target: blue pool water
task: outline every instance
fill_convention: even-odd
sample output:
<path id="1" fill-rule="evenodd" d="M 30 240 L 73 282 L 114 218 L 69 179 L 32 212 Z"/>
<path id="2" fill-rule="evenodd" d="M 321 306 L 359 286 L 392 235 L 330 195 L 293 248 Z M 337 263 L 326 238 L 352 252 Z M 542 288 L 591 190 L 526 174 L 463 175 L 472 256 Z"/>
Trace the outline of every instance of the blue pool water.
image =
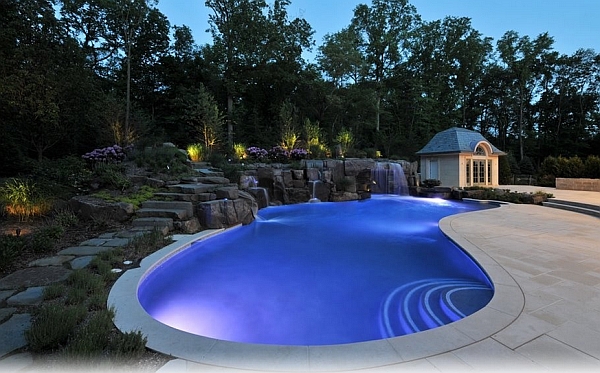
<path id="1" fill-rule="evenodd" d="M 380 195 L 364 201 L 291 205 L 263 209 L 255 222 L 200 241 L 170 258 L 149 273 L 140 284 L 137 295 L 142 306 L 152 317 L 165 324 L 198 335 L 236 342 L 287 345 L 326 345 L 367 341 L 409 334 L 441 326 L 469 315 L 485 306 L 492 299 L 493 287 L 486 275 L 472 259 L 443 235 L 437 224 L 444 216 L 491 207 L 487 205 L 442 200 Z"/>

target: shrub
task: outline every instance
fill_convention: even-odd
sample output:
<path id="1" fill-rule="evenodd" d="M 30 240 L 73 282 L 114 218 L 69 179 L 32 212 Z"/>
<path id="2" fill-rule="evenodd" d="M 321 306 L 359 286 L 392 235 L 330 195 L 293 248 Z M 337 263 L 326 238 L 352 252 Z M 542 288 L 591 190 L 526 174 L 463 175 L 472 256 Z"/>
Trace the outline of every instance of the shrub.
<path id="1" fill-rule="evenodd" d="M 365 148 L 364 151 L 366 155 L 367 158 L 375 159 L 377 158 L 381 158 L 381 152 L 374 148 Z"/>
<path id="2" fill-rule="evenodd" d="M 536 174 L 535 173 L 535 169 L 533 164 L 530 158 L 526 156 L 524 156 L 518 164 L 519 168 L 521 174 L 530 175 Z"/>
<path id="3" fill-rule="evenodd" d="M 187 149 L 187 153 L 190 158 L 193 162 L 198 162 L 203 160 L 205 156 L 205 150 L 203 145 L 199 143 L 195 143 L 197 144 L 192 144 L 188 145 Z"/>
<path id="4" fill-rule="evenodd" d="M 81 289 L 86 295 L 90 295 L 96 292 L 102 291 L 104 287 L 104 283 L 100 277 L 94 274 L 87 270 L 83 269 L 79 269 L 72 272 L 67 280 L 67 284 L 71 286 L 72 289 Z"/>
<path id="5" fill-rule="evenodd" d="M 98 164 L 95 168 L 95 174 L 102 186 L 108 187 L 120 190 L 125 190 L 131 187 L 132 183 L 131 180 L 124 175 L 124 169 L 121 165 L 113 164 Z"/>
<path id="6" fill-rule="evenodd" d="M 86 185 L 89 183 L 92 177 L 92 172 L 86 167 L 86 163 L 82 158 L 74 156 L 65 157 L 53 160 L 44 160 L 32 163 L 31 175 L 35 180 L 39 180 L 47 188 L 60 189 L 60 187 L 68 187 L 80 191 L 85 190 Z"/>
<path id="7" fill-rule="evenodd" d="M 115 144 L 115 145 L 108 147 L 95 149 L 91 152 L 81 155 L 84 160 L 93 167 L 99 164 L 108 163 L 119 163 L 125 160 L 126 156 L 125 149 L 120 146 Z"/>
<path id="8" fill-rule="evenodd" d="M 22 236 L 18 236 L 8 235 L 2 234 L 0 237 L 0 271 L 10 266 L 14 261 L 18 255 L 25 247 L 25 242 Z"/>
<path id="9" fill-rule="evenodd" d="M 156 193 L 157 189 L 147 185 L 145 185 L 140 187 L 137 191 L 123 195 L 118 195 L 116 196 L 106 191 L 101 191 L 93 194 L 94 197 L 100 198 L 106 201 L 111 202 L 121 202 L 130 203 L 137 208 L 141 207 L 142 203 L 150 199 L 154 198 L 154 193 Z"/>
<path id="10" fill-rule="evenodd" d="M 432 179 L 426 179 L 422 181 L 422 185 L 426 188 L 432 188 L 441 185 L 441 181 L 440 180 Z"/>
<path id="11" fill-rule="evenodd" d="M 588 156 L 585 162 L 585 176 L 588 178 L 596 178 L 596 179 L 600 178 L 600 157 L 593 155 L 589 155 L 591 156 Z"/>
<path id="12" fill-rule="evenodd" d="M 507 157 L 505 156 L 501 156 L 503 157 L 499 157 L 499 180 L 500 184 L 504 184 L 505 185 L 510 184 L 512 179 L 511 174 L 510 163 Z"/>
<path id="13" fill-rule="evenodd" d="M 305 159 L 308 157 L 308 151 L 305 149 L 299 148 L 295 148 L 297 149 L 293 149 L 289 154 L 290 158 L 294 160 L 298 160 Z"/>
<path id="14" fill-rule="evenodd" d="M 346 152 L 351 148 L 354 142 L 354 136 L 351 130 L 349 130 L 343 127 L 338 134 L 335 139 L 336 141 L 341 147 L 342 156 L 345 156 Z"/>
<path id="15" fill-rule="evenodd" d="M 316 159 L 321 159 L 330 158 L 331 156 L 331 151 L 325 145 L 320 143 L 321 144 L 314 144 L 309 146 L 309 152 L 311 156 L 311 158 Z"/>
<path id="16" fill-rule="evenodd" d="M 34 316 L 34 320 L 30 328 L 25 333 L 25 337 L 31 350 L 36 352 L 51 351 L 57 349 L 66 343 L 74 333 L 77 326 L 85 318 L 87 311 L 85 307 L 81 306 L 66 306 L 58 304 L 45 304 L 36 310 Z"/>
<path id="17" fill-rule="evenodd" d="M 53 218 L 53 223 L 64 228 L 76 226 L 79 222 L 77 215 L 73 211 L 68 209 L 64 209 L 56 212 Z"/>
<path id="18" fill-rule="evenodd" d="M 56 299 L 61 297 L 65 295 L 66 290 L 65 286 L 61 284 L 52 284 L 44 288 L 43 295 L 44 300 L 49 300 Z"/>
<path id="19" fill-rule="evenodd" d="M 69 345 L 66 352 L 79 357 L 91 357 L 99 355 L 110 345 L 111 339 L 111 333 L 113 326 L 114 311 L 105 309 L 93 314 L 89 321 L 76 333 Z"/>
<path id="20" fill-rule="evenodd" d="M 57 225 L 49 225 L 39 229 L 33 233 L 28 243 L 29 247 L 36 253 L 43 253 L 51 251 L 58 240 L 64 235 L 65 231 L 64 227 Z"/>
<path id="21" fill-rule="evenodd" d="M 266 159 L 269 155 L 269 153 L 264 149 L 257 147 L 250 147 L 246 149 L 246 154 L 251 158 L 257 160 L 262 160 Z"/>
<path id="22" fill-rule="evenodd" d="M 507 160 L 508 159 L 511 171 L 512 174 L 515 175 L 521 174 L 521 171 L 519 167 L 519 164 L 515 158 L 512 153 L 509 152 L 506 156 Z"/>
<path id="23" fill-rule="evenodd" d="M 134 331 L 120 334 L 112 344 L 113 351 L 119 356 L 137 357 L 142 355 L 145 351 L 145 347 L 147 342 L 147 338 L 139 331 Z"/>
<path id="24" fill-rule="evenodd" d="M 237 143 L 233 145 L 233 154 L 235 159 L 238 160 L 238 161 L 246 158 L 246 149 L 245 145 L 240 143 Z"/>
<path id="25" fill-rule="evenodd" d="M 165 173 L 171 175 L 179 175 L 189 173 L 191 170 L 188 164 L 188 156 L 178 149 L 173 147 L 163 147 L 147 148 L 135 154 L 135 161 L 137 166 L 145 168 L 154 173 Z"/>
<path id="26" fill-rule="evenodd" d="M 288 151 L 284 148 L 281 146 L 276 146 L 272 148 L 271 148 L 268 153 L 269 154 L 269 158 L 277 162 L 285 162 L 289 159 L 290 155 Z"/>
<path id="27" fill-rule="evenodd" d="M 19 221 L 25 221 L 34 216 L 40 216 L 49 212 L 51 208 L 51 201 L 41 195 L 35 183 L 28 179 L 12 178 L 0 188 L 0 198 L 4 203 L 6 212 L 10 215 L 18 216 Z"/>

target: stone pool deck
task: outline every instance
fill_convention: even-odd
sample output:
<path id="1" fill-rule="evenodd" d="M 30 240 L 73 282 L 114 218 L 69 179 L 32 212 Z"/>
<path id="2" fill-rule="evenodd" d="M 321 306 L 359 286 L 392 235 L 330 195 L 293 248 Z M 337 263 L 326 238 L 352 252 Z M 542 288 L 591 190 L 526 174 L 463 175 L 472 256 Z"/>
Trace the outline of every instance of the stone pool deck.
<path id="1" fill-rule="evenodd" d="M 557 370 L 598 371 L 600 366 L 600 218 L 574 212 L 539 206 L 509 204 L 501 208 L 447 217 L 440 224 L 445 233 L 472 254 L 490 274 L 497 288 L 496 294 L 488 307 L 463 320 L 438 329 L 374 343 L 356 344 L 340 348 L 336 346 L 299 347 L 295 349 L 254 346 L 209 341 L 197 349 L 169 327 L 161 328 L 150 348 L 178 357 L 159 369 L 159 373 L 210 371 L 214 372 L 271 371 L 344 371 L 355 370 L 372 372 L 413 371 L 451 372 L 464 370 L 479 371 L 505 371 L 511 369 L 534 371 L 553 371 Z M 29 317 L 16 314 L 0 325 L 0 372 L 27 371 L 31 357 L 18 351 L 23 331 L 29 322 Z M 541 190 L 551 193 L 558 199 L 600 206 L 600 193 L 557 190 L 553 188 L 502 186 L 511 190 L 533 192 Z M 131 310 L 122 308 L 117 310 L 120 323 L 127 319 Z M 131 328 L 145 328 L 144 320 L 135 320 Z M 3 289 L 0 295 L 10 297 L 16 294 Z"/>

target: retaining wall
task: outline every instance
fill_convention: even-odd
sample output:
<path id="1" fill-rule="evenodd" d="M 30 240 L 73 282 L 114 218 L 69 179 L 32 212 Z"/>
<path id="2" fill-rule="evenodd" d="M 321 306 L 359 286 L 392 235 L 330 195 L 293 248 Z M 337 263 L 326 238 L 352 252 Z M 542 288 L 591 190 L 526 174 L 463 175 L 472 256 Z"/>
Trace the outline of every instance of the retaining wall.
<path id="1" fill-rule="evenodd" d="M 600 179 L 574 178 L 556 178 L 556 189 L 570 190 L 589 191 L 593 191 L 600 192 Z"/>

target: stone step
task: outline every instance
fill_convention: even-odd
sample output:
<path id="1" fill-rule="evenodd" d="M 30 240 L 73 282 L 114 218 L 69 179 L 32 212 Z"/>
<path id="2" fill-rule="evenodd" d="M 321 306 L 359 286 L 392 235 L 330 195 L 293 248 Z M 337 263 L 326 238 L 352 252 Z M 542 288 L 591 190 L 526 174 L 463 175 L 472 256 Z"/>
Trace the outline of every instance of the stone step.
<path id="1" fill-rule="evenodd" d="M 217 199 L 215 193 L 211 193 L 209 192 L 205 193 L 193 194 L 177 193 L 163 192 L 159 192 L 154 194 L 156 197 L 161 198 L 169 199 L 175 201 L 200 202 L 205 202 Z"/>
<path id="2" fill-rule="evenodd" d="M 136 211 L 136 216 L 139 218 L 170 218 L 174 220 L 186 220 L 190 219 L 193 215 L 189 213 L 187 209 L 172 209 L 150 208 L 142 208 Z"/>
<path id="3" fill-rule="evenodd" d="M 198 168 L 194 167 L 194 170 L 199 173 L 201 177 L 224 177 L 224 172 L 206 168 Z"/>
<path id="4" fill-rule="evenodd" d="M 193 216 L 193 203 L 186 201 L 156 201 L 150 200 L 142 203 L 142 209 L 170 210 L 184 210 L 189 217 Z"/>
<path id="5" fill-rule="evenodd" d="M 167 186 L 168 191 L 173 193 L 190 194 L 212 193 L 222 185 L 195 184 L 177 184 L 175 185 L 171 185 Z"/>
<path id="6" fill-rule="evenodd" d="M 600 218 L 600 209 L 598 206 L 578 203 L 569 202 L 557 200 L 550 200 L 542 203 L 543 206 L 565 210 L 584 214 Z"/>
<path id="7" fill-rule="evenodd" d="M 135 227 L 135 226 L 130 229 L 130 233 L 136 234 L 139 236 L 149 233 L 156 230 L 160 232 L 164 236 L 168 235 L 171 230 L 170 230 L 168 226 L 141 226 Z"/>
<path id="8" fill-rule="evenodd" d="M 149 218 L 137 218 L 132 221 L 133 228 L 134 227 L 159 228 L 160 229 L 166 227 L 169 231 L 174 230 L 173 219 L 169 218 L 147 217 Z"/>

